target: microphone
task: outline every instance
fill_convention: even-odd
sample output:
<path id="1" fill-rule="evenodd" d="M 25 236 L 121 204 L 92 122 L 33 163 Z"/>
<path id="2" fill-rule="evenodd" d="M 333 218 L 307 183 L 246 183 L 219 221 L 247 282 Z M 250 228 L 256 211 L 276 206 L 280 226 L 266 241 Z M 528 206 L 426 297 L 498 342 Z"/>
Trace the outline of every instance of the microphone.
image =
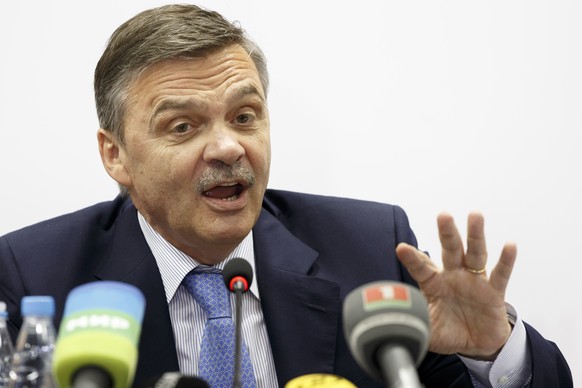
<path id="1" fill-rule="evenodd" d="M 287 382 L 284 388 L 311 388 L 309 387 L 318 388 L 357 388 L 354 384 L 348 380 L 342 377 L 336 375 L 330 374 L 308 374 L 301 376 L 297 377 Z"/>
<path id="2" fill-rule="evenodd" d="M 198 377 L 192 376 L 187 376 L 183 375 L 179 372 L 167 372 L 160 376 L 160 377 L 149 380 L 142 388 L 210 388 L 207 382 L 202 379 Z"/>
<path id="3" fill-rule="evenodd" d="M 232 258 L 225 266 L 223 270 L 223 277 L 226 287 L 232 292 L 240 291 L 244 293 L 250 288 L 253 278 L 253 271 L 249 263 L 245 259 L 239 258 Z"/>
<path id="4" fill-rule="evenodd" d="M 113 281 L 97 281 L 75 287 L 68 295 L 53 356 L 53 372 L 59 386 L 78 388 L 126 388 L 133 383 L 138 356 L 137 344 L 139 339 L 145 307 L 145 297 L 139 289 L 131 285 Z"/>
<path id="5" fill-rule="evenodd" d="M 428 347 L 430 332 L 427 301 L 419 290 L 400 282 L 379 281 L 366 284 L 355 289 L 346 296 L 343 306 L 343 320 L 345 337 L 351 352 L 358 364 L 371 376 L 378 380 L 386 383 L 388 387 L 422 387 L 416 369 L 426 354 Z"/>
<path id="6" fill-rule="evenodd" d="M 241 386 L 240 378 L 241 356 L 241 339 L 242 293 L 247 292 L 252 284 L 253 276 L 253 272 L 250 264 L 245 260 L 241 258 L 232 258 L 225 266 L 223 270 L 223 279 L 228 290 L 235 293 L 236 306 L 235 311 L 236 318 L 235 323 L 235 361 L 234 370 L 233 387 L 237 388 Z"/>

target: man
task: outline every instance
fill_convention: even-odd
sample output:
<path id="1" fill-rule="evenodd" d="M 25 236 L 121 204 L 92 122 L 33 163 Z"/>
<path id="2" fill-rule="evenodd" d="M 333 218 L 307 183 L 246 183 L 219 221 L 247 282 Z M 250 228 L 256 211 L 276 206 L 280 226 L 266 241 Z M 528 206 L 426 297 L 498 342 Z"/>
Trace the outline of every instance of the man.
<path id="1" fill-rule="evenodd" d="M 252 363 L 253 379 L 259 387 L 281 386 L 294 377 L 309 373 L 335 373 L 362 387 L 381 387 L 357 366 L 343 338 L 341 308 L 344 296 L 359 285 L 378 280 L 394 280 L 417 284 L 429 301 L 431 328 L 430 351 L 418 371 L 426 387 L 461 386 L 572 386 L 570 371 L 558 348 L 520 320 L 503 299 L 516 256 L 516 246 L 507 244 L 489 277 L 484 270 L 487 260 L 482 215 L 470 214 L 468 225 L 468 244 L 466 252 L 452 218 L 444 213 L 438 220 L 444 267 L 439 270 L 417 246 L 404 212 L 398 207 L 362 201 L 315 196 L 267 189 L 270 163 L 269 116 L 267 105 L 268 75 L 263 54 L 241 29 L 214 12 L 183 4 L 148 10 L 127 21 L 115 31 L 95 71 L 95 94 L 100 125 L 98 145 L 105 170 L 120 185 L 122 194 L 113 200 L 0 237 L 0 299 L 8 301 L 13 336 L 20 326 L 18 304 L 24 294 L 49 294 L 56 297 L 58 325 L 68 291 L 74 286 L 96 280 L 117 280 L 138 286 L 145 294 L 147 303 L 140 344 L 136 384 L 163 372 L 178 370 L 186 374 L 199 374 L 206 313 L 189 289 L 189 275 L 194 270 L 220 270 L 233 257 L 247 258 L 256 271 L 256 285 L 243 301 L 243 338 Z"/>

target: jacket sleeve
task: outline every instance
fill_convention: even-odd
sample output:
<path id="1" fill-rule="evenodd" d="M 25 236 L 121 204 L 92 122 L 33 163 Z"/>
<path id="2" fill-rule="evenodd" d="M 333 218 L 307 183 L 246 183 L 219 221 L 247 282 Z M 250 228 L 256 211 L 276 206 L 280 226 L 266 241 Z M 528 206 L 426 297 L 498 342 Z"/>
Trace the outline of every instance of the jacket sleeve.
<path id="1" fill-rule="evenodd" d="M 562 353 L 554 343 L 543 338 L 540 333 L 526 323 L 524 323 L 526 330 L 531 351 L 533 368 L 532 375 L 532 388 L 556 387 L 565 388 L 573 387 L 573 381 L 571 371 Z"/>
<path id="2" fill-rule="evenodd" d="M 15 341 L 21 323 L 20 312 L 20 301 L 25 292 L 22 279 L 13 253 L 5 237 L 0 237 L 0 300 L 6 303 L 9 316 L 8 324 L 8 328 L 13 341 Z"/>
<path id="3" fill-rule="evenodd" d="M 533 388 L 556 387 L 564 388 L 574 387 L 570 369 L 563 355 L 554 343 L 543 338 L 539 332 L 529 325 L 524 323 L 526 329 L 532 363 L 532 379 L 530 385 Z M 465 366 L 456 355 L 442 355 L 429 352 L 419 368 L 419 375 L 425 387 L 473 387 L 470 376 Z M 417 240 L 409 225 L 408 219 L 404 211 L 400 207 L 395 207 L 394 213 L 397 243 L 404 242 L 417 247 Z M 416 286 L 417 284 L 402 264 L 402 281 Z"/>

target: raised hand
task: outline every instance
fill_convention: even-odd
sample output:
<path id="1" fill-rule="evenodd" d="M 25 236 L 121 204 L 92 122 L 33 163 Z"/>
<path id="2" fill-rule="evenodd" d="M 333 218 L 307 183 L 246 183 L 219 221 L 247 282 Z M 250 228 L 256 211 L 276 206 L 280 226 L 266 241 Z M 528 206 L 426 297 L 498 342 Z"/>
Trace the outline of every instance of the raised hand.
<path id="1" fill-rule="evenodd" d="M 443 213 L 438 216 L 438 228 L 442 251 L 443 268 L 439 268 L 426 254 L 405 243 L 399 244 L 396 250 L 399 259 L 418 283 L 421 290 L 428 300 L 431 326 L 431 339 L 429 347 L 431 351 L 443 354 L 457 353 L 477 359 L 490 360 L 494 359 L 509 337 L 511 329 L 506 313 L 505 302 L 505 292 L 516 258 L 516 246 L 512 243 L 505 244 L 499 259 L 489 277 L 486 272 L 487 254 L 484 232 L 484 219 L 480 213 L 471 213 L 468 218 L 467 247 L 465 252 L 462 239 L 451 215 Z"/>

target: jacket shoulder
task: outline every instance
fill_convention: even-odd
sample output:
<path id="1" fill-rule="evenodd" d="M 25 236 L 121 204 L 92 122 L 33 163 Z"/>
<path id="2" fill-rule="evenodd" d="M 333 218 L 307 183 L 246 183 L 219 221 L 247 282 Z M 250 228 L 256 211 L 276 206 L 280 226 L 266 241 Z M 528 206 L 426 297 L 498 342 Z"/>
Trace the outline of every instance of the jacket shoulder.
<path id="1" fill-rule="evenodd" d="M 405 212 L 400 206 L 372 201 L 333 196 L 318 195 L 281 190 L 267 189 L 263 203 L 263 208 L 281 221 L 299 217 L 322 217 L 332 221 L 347 217 L 352 221 L 359 220 L 368 224 L 374 224 L 378 221 L 392 223 L 408 227 L 408 219 Z"/>
<path id="2" fill-rule="evenodd" d="M 28 226 L 0 237 L 0 267 L 11 273 L 13 278 L 18 272 L 25 283 L 27 278 L 31 288 L 42 284 L 50 286 L 49 275 L 62 277 L 64 273 L 90 275 L 98 264 L 100 259 L 105 256 L 115 235 L 119 221 L 123 218 L 132 219 L 124 216 L 136 211 L 130 200 L 119 197 L 112 201 L 100 203 L 68 214 L 63 215 Z M 137 216 L 134 223 L 137 224 Z"/>
<path id="3" fill-rule="evenodd" d="M 355 254 L 371 257 L 377 257 L 385 260 L 387 252 L 393 253 L 396 247 L 401 241 L 416 246 L 417 242 L 414 233 L 410 227 L 407 215 L 399 206 L 370 201 L 330 196 L 326 196 L 269 189 L 266 193 L 263 205 L 263 209 L 274 217 L 292 234 L 308 245 L 319 251 L 344 250 L 353 249 Z"/>
<path id="4" fill-rule="evenodd" d="M 99 203 L 76 211 L 36 223 L 6 234 L 2 238 L 12 243 L 16 243 L 22 240 L 30 241 L 30 236 L 34 236 L 35 242 L 39 242 L 39 239 L 52 239 L 60 236 L 67 237 L 67 233 L 73 233 L 70 237 L 88 228 L 98 228 L 104 230 L 110 229 L 119 215 L 121 213 L 133 206 L 130 200 L 126 198 L 118 197 L 113 200 Z"/>

